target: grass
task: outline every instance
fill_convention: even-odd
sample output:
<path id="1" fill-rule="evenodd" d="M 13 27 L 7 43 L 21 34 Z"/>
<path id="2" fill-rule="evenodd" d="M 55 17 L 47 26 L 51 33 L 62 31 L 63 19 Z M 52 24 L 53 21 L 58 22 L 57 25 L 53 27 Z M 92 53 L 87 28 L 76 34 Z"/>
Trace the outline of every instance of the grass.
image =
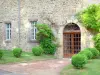
<path id="1" fill-rule="evenodd" d="M 84 69 L 77 69 L 72 66 L 72 65 L 67 66 L 61 71 L 61 75 L 100 75 L 100 59 L 92 59 L 94 60 L 89 60 L 88 64 L 85 65 Z"/>
<path id="2" fill-rule="evenodd" d="M 13 52 L 8 50 L 3 50 L 2 53 L 3 51 L 3 56 L 1 60 L 0 59 L 0 64 L 14 63 L 23 62 L 35 61 L 44 60 L 51 59 L 55 59 L 56 57 L 52 55 L 46 55 L 44 54 L 40 56 L 35 56 L 31 53 L 33 52 L 22 52 L 22 54 L 20 58 L 17 58 L 13 56 Z"/>

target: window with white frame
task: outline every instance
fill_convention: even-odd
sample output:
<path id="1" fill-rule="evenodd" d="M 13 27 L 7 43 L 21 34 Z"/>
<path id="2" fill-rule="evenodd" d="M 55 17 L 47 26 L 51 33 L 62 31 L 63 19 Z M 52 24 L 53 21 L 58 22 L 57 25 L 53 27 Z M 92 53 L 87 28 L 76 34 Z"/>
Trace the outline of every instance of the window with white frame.
<path id="1" fill-rule="evenodd" d="M 6 40 L 11 40 L 11 23 L 6 23 Z"/>
<path id="2" fill-rule="evenodd" d="M 31 38 L 32 40 L 36 40 L 36 36 L 37 28 L 36 27 L 37 21 L 31 21 L 31 28 L 32 26 L 31 33 Z"/>

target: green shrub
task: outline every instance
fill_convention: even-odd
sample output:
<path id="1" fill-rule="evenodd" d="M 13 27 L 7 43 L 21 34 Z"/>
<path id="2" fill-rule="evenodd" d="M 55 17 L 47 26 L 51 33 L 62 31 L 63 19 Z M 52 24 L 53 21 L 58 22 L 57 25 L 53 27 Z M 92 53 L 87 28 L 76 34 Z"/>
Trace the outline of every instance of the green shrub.
<path id="1" fill-rule="evenodd" d="M 73 66 L 79 69 L 84 67 L 84 66 L 87 62 L 87 57 L 83 54 L 77 54 L 73 56 L 72 57 L 72 61 L 71 62 Z"/>
<path id="2" fill-rule="evenodd" d="M 54 44 L 55 40 L 56 42 L 55 37 L 51 29 L 48 25 L 44 24 L 38 24 L 37 27 L 38 31 L 37 34 L 37 38 L 36 38 L 39 42 L 44 51 L 45 54 L 55 54 L 56 48 L 57 47 L 55 43 Z"/>
<path id="3" fill-rule="evenodd" d="M 94 43 L 96 49 L 99 50 L 100 53 L 100 33 L 99 33 L 93 37 L 94 41 L 95 45 Z"/>
<path id="4" fill-rule="evenodd" d="M 96 31 L 99 32 L 100 28 L 100 22 L 98 21 L 100 17 L 100 13 L 99 15 L 100 11 L 100 4 L 93 4 L 89 6 L 85 9 L 80 12 L 76 15 L 78 19 L 82 24 L 84 26 L 87 28 L 92 29 L 92 31 Z"/>
<path id="5" fill-rule="evenodd" d="M 3 54 L 3 53 L 0 49 L 0 60 L 2 58 Z"/>
<path id="6" fill-rule="evenodd" d="M 84 49 L 83 51 L 79 52 L 79 54 L 85 54 L 89 60 L 90 59 L 94 56 L 93 55 L 92 52 L 88 50 Z"/>
<path id="7" fill-rule="evenodd" d="M 21 48 L 14 48 L 13 51 L 13 55 L 18 58 L 21 56 L 22 50 Z"/>
<path id="8" fill-rule="evenodd" d="M 99 52 L 96 48 L 89 48 L 89 49 L 92 53 L 93 54 L 93 58 L 94 58 L 98 57 L 100 53 Z"/>
<path id="9" fill-rule="evenodd" d="M 50 39 L 46 39 L 44 40 L 40 43 L 43 49 L 44 49 L 44 53 L 47 54 L 54 54 L 56 50 L 56 45 L 53 43 L 52 42 Z"/>
<path id="10" fill-rule="evenodd" d="M 42 50 L 41 46 L 35 46 L 37 47 L 33 47 L 32 50 L 32 51 L 35 56 L 40 56 L 43 52 L 43 48 Z"/>

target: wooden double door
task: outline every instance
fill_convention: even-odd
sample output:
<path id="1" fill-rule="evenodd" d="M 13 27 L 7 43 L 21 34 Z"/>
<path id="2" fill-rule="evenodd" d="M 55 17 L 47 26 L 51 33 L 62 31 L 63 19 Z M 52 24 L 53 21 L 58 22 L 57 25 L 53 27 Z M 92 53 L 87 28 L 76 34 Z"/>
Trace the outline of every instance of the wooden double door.
<path id="1" fill-rule="evenodd" d="M 68 58 L 72 57 L 72 55 L 76 54 L 80 51 L 81 47 L 81 33 L 79 32 L 66 32 L 64 33 L 63 34 L 63 52 L 65 59 L 67 57 Z"/>

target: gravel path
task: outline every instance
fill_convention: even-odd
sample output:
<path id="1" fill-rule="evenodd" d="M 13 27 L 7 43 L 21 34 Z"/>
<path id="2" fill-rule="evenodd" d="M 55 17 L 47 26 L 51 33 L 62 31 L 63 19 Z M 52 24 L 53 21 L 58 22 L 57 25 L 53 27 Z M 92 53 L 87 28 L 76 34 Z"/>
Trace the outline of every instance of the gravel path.
<path id="1" fill-rule="evenodd" d="M 53 59 L 53 60 L 39 61 L 27 63 L 22 63 L 14 64 L 10 64 L 0 65 L 0 75 L 60 75 L 60 72 L 63 68 L 65 66 L 69 64 L 70 64 L 70 59 Z"/>

